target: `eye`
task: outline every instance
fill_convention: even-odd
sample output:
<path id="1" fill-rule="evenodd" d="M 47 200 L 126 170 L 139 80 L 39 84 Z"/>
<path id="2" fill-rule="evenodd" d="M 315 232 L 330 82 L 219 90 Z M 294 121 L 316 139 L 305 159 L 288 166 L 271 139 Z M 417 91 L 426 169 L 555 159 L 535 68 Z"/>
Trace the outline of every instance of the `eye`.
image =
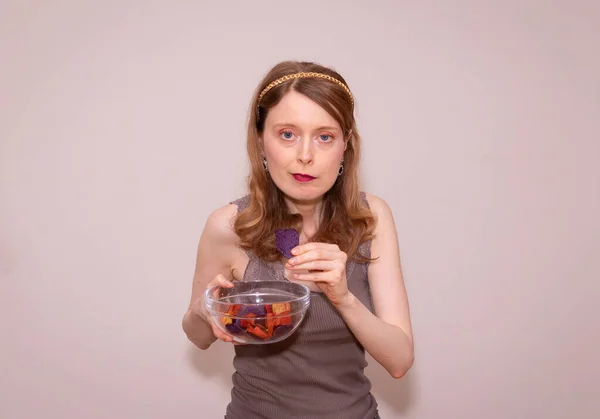
<path id="1" fill-rule="evenodd" d="M 333 138 L 334 137 L 328 134 L 324 134 L 319 136 L 319 139 L 324 142 L 330 142 Z"/>
<path id="2" fill-rule="evenodd" d="M 289 131 L 285 130 L 287 131 L 283 131 L 280 135 L 284 140 L 288 140 L 288 141 L 293 139 L 294 137 L 294 136 L 293 132 Z"/>

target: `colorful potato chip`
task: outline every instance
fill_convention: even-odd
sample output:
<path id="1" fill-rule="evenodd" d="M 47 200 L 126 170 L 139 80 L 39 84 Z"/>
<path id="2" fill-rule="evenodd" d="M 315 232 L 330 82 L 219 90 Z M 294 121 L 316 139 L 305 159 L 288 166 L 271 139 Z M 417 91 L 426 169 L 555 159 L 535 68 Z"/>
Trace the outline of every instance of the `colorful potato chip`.
<path id="1" fill-rule="evenodd" d="M 261 306 L 245 306 L 240 309 L 237 315 L 240 317 L 244 317 L 252 315 L 255 316 L 262 317 L 266 315 L 267 313 L 265 306 Z"/>
<path id="2" fill-rule="evenodd" d="M 280 317 L 278 320 L 278 324 L 281 325 L 291 325 L 292 321 L 292 320 L 291 316 L 283 316 L 285 317 Z"/>
<path id="3" fill-rule="evenodd" d="M 228 311 L 229 314 L 222 318 L 222 322 L 229 333 L 233 335 L 247 334 L 259 339 L 265 340 L 282 335 L 293 328 L 292 321 L 292 316 L 290 315 L 291 308 L 289 303 L 275 303 L 258 306 L 248 306 L 232 305 Z"/>
<path id="4" fill-rule="evenodd" d="M 253 326 L 255 327 L 249 328 L 248 327 L 247 331 L 260 338 L 265 339 L 270 337 L 268 333 L 265 329 L 258 325 Z"/>
<path id="5" fill-rule="evenodd" d="M 274 303 L 276 304 L 272 304 L 272 309 L 274 314 L 280 315 L 281 314 L 285 314 L 289 313 L 290 309 L 290 307 L 289 303 Z"/>
<path id="6" fill-rule="evenodd" d="M 294 229 L 289 228 L 285 229 L 276 229 L 275 233 L 276 237 L 276 248 L 285 258 L 289 259 L 293 257 L 290 251 L 299 245 L 299 233 Z"/>
<path id="7" fill-rule="evenodd" d="M 273 333 L 276 323 L 273 317 L 273 315 L 274 314 L 271 313 L 267 314 L 266 323 L 265 321 L 266 325 L 268 334 L 270 337 Z"/>
<path id="8" fill-rule="evenodd" d="M 241 306 L 237 304 L 234 304 L 229 307 L 227 314 L 231 316 L 237 316 Z"/>
<path id="9" fill-rule="evenodd" d="M 243 330 L 236 322 L 232 322 L 234 323 L 228 324 L 225 326 L 228 332 L 234 335 L 239 334 L 243 332 Z"/>

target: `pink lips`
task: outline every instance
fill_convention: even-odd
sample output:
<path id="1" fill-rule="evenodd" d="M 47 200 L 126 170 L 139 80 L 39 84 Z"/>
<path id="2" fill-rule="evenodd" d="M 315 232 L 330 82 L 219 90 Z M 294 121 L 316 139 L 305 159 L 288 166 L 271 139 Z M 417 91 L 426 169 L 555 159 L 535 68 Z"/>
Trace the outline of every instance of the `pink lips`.
<path id="1" fill-rule="evenodd" d="M 295 178 L 294 179 L 300 182 L 307 182 L 311 181 L 315 179 L 316 178 L 309 175 L 305 174 L 294 173 L 296 174 L 291 175 Z"/>

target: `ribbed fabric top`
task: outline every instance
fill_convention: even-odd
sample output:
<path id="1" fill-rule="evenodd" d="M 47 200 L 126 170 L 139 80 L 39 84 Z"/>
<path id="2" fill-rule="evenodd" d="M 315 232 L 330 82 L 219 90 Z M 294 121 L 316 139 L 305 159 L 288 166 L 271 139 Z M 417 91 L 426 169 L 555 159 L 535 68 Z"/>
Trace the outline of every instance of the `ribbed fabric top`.
<path id="1" fill-rule="evenodd" d="M 337 310 L 321 292 L 311 292 L 311 303 L 303 321 L 291 337 L 281 342 L 267 345 L 235 345 L 232 399 L 226 410 L 226 419 L 273 419 L 277 418 L 312 419 L 320 418 L 335 419 L 374 419 L 378 417 L 377 404 L 371 393 L 371 383 L 364 374 L 364 369 L 367 365 L 364 349 L 356 339 Z M 267 262 L 248 252 L 250 259 L 243 280 L 286 280 L 283 261 Z M 347 279 L 349 290 L 372 311 L 372 305 L 367 274 L 367 265 L 349 260 L 347 266 Z M 233 202 L 241 211 L 248 203 L 248 196 Z M 370 255 L 370 241 L 361 244 L 361 253 Z"/>

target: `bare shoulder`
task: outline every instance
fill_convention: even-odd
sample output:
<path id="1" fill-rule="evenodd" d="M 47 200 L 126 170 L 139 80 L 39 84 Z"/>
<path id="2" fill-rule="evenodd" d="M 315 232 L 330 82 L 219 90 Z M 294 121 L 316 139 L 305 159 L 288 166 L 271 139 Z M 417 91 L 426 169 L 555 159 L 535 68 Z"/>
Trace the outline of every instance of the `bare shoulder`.
<path id="1" fill-rule="evenodd" d="M 389 205 L 383 198 L 373 194 L 365 192 L 365 196 L 371 210 L 377 219 L 383 223 L 393 221 L 392 211 Z M 379 226 L 379 222 L 376 224 Z"/>
<path id="2" fill-rule="evenodd" d="M 399 253 L 396 227 L 392 211 L 388 203 L 383 198 L 376 195 L 365 192 L 365 196 L 371 211 L 374 215 L 376 219 L 376 223 L 374 231 L 375 236 L 372 241 L 372 248 L 371 252 L 373 257 L 380 258 L 384 253 L 388 253 L 386 259 L 391 259 L 392 261 L 396 259 L 395 254 Z"/>
<path id="3" fill-rule="evenodd" d="M 237 261 L 240 253 L 240 249 L 238 245 L 239 239 L 234 230 L 233 222 L 237 213 L 237 206 L 234 204 L 228 204 L 212 211 L 207 218 L 199 240 L 197 259 L 197 270 L 211 273 L 203 279 L 212 279 L 216 274 L 220 273 L 228 277 Z"/>
<path id="4" fill-rule="evenodd" d="M 208 237 L 213 244 L 234 244 L 237 240 L 237 236 L 232 225 L 237 214 L 237 206 L 234 204 L 227 204 L 212 211 L 207 218 L 203 234 Z"/>

